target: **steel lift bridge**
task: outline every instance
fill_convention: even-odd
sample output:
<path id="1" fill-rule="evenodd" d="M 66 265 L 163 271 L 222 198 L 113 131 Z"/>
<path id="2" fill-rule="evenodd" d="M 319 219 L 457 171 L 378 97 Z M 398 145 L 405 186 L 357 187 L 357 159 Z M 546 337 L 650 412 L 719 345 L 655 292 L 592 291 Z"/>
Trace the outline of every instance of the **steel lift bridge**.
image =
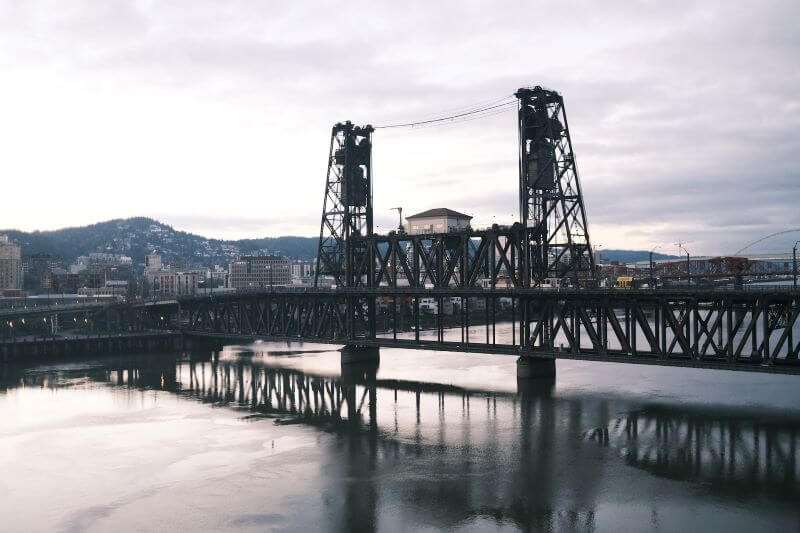
<path id="1" fill-rule="evenodd" d="M 383 236 L 373 232 L 371 143 L 378 127 L 339 123 L 332 128 L 321 223 L 315 288 L 302 290 L 277 289 L 267 292 L 182 300 L 180 305 L 186 332 L 197 335 L 296 340 L 343 344 L 351 358 L 372 357 L 380 346 L 518 355 L 519 376 L 553 375 L 555 358 L 798 373 L 800 293 L 791 291 L 700 290 L 614 290 L 594 287 L 595 267 L 581 187 L 563 97 L 555 91 L 538 87 L 518 89 L 510 103 L 516 106 L 519 160 L 519 222 L 514 225 L 419 235 L 391 232 Z M 545 288 L 552 278 L 564 280 L 566 288 Z M 322 278 L 332 279 L 333 287 L 322 288 Z"/>
<path id="2" fill-rule="evenodd" d="M 595 287 L 595 267 L 584 204 L 563 97 L 558 92 L 538 87 L 519 89 L 508 102 L 461 114 L 477 114 L 506 105 L 516 106 L 519 160 L 519 222 L 512 225 L 415 235 L 394 231 L 382 236 L 373 232 L 372 181 L 372 141 L 378 127 L 339 123 L 332 128 L 320 230 L 315 288 L 301 289 L 276 288 L 258 292 L 182 298 L 135 313 L 119 311 L 112 324 L 147 315 L 154 321 L 195 338 L 293 340 L 344 345 L 343 361 L 376 358 L 380 346 L 516 355 L 519 377 L 553 376 L 557 358 L 771 372 L 800 373 L 800 290 L 639 289 L 603 289 Z M 552 279 L 563 280 L 563 286 L 552 288 Z M 323 278 L 332 281 L 332 287 L 323 287 Z"/>

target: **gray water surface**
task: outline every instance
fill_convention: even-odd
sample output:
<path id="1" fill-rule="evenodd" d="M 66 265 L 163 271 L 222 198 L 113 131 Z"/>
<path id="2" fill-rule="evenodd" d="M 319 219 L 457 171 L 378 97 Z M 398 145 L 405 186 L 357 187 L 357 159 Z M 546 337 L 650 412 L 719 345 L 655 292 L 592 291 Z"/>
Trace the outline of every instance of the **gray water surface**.
<path id="1" fill-rule="evenodd" d="M 0 366 L 0 531 L 256 531 L 273 530 L 396 531 L 592 531 L 763 531 L 800 529 L 800 453 L 800 377 L 559 360 L 556 382 L 517 384 L 513 357 L 392 349 L 382 350 L 380 363 L 341 367 L 339 353 L 324 345 L 261 343 L 209 353 L 78 358 L 33 366 Z"/>

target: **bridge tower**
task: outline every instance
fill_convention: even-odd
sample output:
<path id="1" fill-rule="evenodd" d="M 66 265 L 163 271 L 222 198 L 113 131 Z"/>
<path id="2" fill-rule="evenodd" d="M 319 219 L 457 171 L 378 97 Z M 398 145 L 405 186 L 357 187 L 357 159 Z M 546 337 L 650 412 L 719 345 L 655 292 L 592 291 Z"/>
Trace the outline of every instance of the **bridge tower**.
<path id="1" fill-rule="evenodd" d="M 569 278 L 574 282 L 595 278 L 595 263 L 591 247 L 583 199 L 562 96 L 556 92 L 537 86 L 533 88 L 521 88 L 514 94 L 518 98 L 520 219 L 524 229 L 525 270 L 523 277 L 525 285 L 538 286 L 545 278 Z"/>
<path id="2" fill-rule="evenodd" d="M 373 228 L 371 145 L 372 126 L 357 126 L 348 121 L 334 125 L 332 131 L 315 275 L 315 287 L 321 276 L 332 276 L 337 286 L 350 286 L 354 284 L 353 266 L 349 263 L 360 255 L 358 250 L 352 250 L 352 236 L 372 234 Z"/>

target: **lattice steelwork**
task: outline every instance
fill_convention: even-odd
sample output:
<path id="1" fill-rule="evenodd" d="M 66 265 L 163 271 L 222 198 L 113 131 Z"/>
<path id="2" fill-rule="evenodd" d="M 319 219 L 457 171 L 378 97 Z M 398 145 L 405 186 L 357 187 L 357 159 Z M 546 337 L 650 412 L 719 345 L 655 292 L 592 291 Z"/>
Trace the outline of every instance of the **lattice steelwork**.
<path id="1" fill-rule="evenodd" d="M 315 278 L 316 286 L 321 276 L 331 276 L 337 286 L 351 286 L 349 258 L 355 253 L 350 249 L 352 241 L 351 237 L 372 234 L 373 221 L 372 207 L 371 136 L 374 129 L 370 126 L 356 126 L 349 121 L 335 124 L 332 131 L 322 217 L 320 231 Z"/>
<path id="2" fill-rule="evenodd" d="M 374 287 L 379 286 L 397 287 L 406 285 L 410 287 L 473 287 L 484 286 L 488 288 L 525 286 L 521 277 L 522 249 L 522 231 L 519 225 L 509 226 L 495 226 L 486 230 L 469 230 L 456 232 L 415 235 L 394 232 L 387 235 L 376 235 L 363 239 L 358 239 L 358 256 L 353 256 L 354 286 Z"/>
<path id="3" fill-rule="evenodd" d="M 248 337 L 473 352 L 679 366 L 794 373 L 800 373 L 800 294 L 779 290 L 762 292 L 705 290 L 675 291 L 573 289 L 556 291 L 525 288 L 487 289 L 448 286 L 434 289 L 389 287 L 304 291 L 278 289 L 262 294 L 180 299 L 181 316 L 170 319 L 183 325 L 186 333 L 224 337 Z M 440 312 L 422 308 L 424 303 L 434 302 L 440 311 L 455 300 L 452 310 Z"/>
<path id="4" fill-rule="evenodd" d="M 527 233 L 525 246 L 530 284 L 536 286 L 547 278 L 571 278 L 575 284 L 580 279 L 595 278 L 595 264 L 590 242 L 584 204 L 568 127 L 563 98 L 556 92 L 538 87 L 519 89 L 515 94 L 519 100 L 518 120 L 519 134 L 520 217 Z"/>

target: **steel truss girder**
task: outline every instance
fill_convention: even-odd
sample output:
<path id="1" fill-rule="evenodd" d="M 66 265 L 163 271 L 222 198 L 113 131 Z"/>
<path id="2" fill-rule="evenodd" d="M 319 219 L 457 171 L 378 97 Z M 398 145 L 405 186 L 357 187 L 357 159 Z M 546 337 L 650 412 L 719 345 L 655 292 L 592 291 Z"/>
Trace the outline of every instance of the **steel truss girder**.
<path id="1" fill-rule="evenodd" d="M 361 338 L 371 333 L 370 304 L 369 298 L 336 294 L 330 291 L 325 293 L 263 293 L 257 296 L 249 295 L 241 298 L 209 299 L 198 299 L 187 305 L 184 311 L 189 317 L 183 322 L 189 325 L 187 331 L 210 332 L 221 334 L 282 338 L 296 338 L 335 341 Z"/>
<path id="2" fill-rule="evenodd" d="M 357 244 L 352 260 L 354 267 L 352 287 L 411 287 L 416 288 L 433 287 L 438 288 L 453 287 L 468 288 L 485 284 L 490 287 L 505 286 L 522 287 L 524 282 L 523 248 L 524 230 L 518 224 L 510 227 L 477 231 L 469 230 L 458 232 L 412 235 L 404 234 L 374 235 L 354 240 Z"/>
<path id="3" fill-rule="evenodd" d="M 409 287 L 367 287 L 330 291 L 277 291 L 252 295 L 232 295 L 217 299 L 195 298 L 181 301 L 182 321 L 190 332 L 236 336 L 433 349 L 681 366 L 800 373 L 800 337 L 795 331 L 800 327 L 800 294 L 794 291 L 755 293 L 744 291 L 686 291 L 544 290 L 525 288 L 491 289 L 444 287 L 430 289 Z M 441 313 L 422 310 L 420 302 L 436 302 Z M 443 311 L 450 301 L 452 312 Z"/>

